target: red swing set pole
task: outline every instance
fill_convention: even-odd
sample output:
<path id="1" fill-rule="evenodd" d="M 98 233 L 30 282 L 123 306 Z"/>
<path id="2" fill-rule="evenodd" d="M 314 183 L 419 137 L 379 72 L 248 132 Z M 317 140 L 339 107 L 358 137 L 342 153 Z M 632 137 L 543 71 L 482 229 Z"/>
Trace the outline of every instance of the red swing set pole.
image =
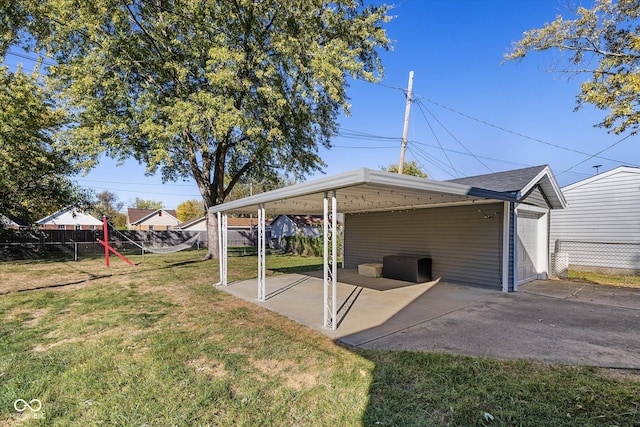
<path id="1" fill-rule="evenodd" d="M 103 232 L 104 242 L 100 242 L 99 238 L 98 241 L 103 244 L 105 251 L 105 257 L 106 267 L 109 268 L 110 266 L 109 254 L 108 239 L 108 229 L 106 215 L 103 215 Z"/>
<path id="2" fill-rule="evenodd" d="M 107 268 L 110 267 L 109 256 L 109 252 L 111 251 L 129 265 L 133 266 L 134 264 L 127 258 L 121 254 L 108 244 L 108 230 L 106 216 L 103 216 L 103 225 L 104 241 L 99 239 L 96 240 L 105 247 L 105 259 Z"/>

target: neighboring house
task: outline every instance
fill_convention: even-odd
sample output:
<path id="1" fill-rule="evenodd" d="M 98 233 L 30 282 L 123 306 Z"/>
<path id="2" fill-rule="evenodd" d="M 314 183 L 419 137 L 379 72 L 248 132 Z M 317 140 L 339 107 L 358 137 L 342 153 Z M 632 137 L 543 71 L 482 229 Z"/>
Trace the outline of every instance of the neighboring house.
<path id="1" fill-rule="evenodd" d="M 569 207 L 562 211 L 554 211 L 551 216 L 550 249 L 552 253 L 568 255 L 568 263 L 570 269 L 610 272 L 633 273 L 640 272 L 640 173 L 640 168 L 621 166 L 567 186 L 562 189 Z"/>
<path id="2" fill-rule="evenodd" d="M 103 222 L 94 217 L 72 207 L 67 207 L 36 222 L 37 227 L 42 230 L 102 230 L 103 226 Z"/>
<path id="3" fill-rule="evenodd" d="M 253 217 L 245 218 L 237 218 L 231 217 L 227 219 L 227 233 L 228 245 L 234 247 L 255 246 L 256 242 L 257 234 L 256 228 L 257 224 L 257 218 Z M 178 225 L 175 230 L 194 232 L 200 232 L 204 234 L 203 239 L 204 241 L 206 238 L 207 224 L 206 217 L 204 216 L 199 218 L 187 221 Z M 270 229 L 266 228 L 268 234 Z"/>
<path id="4" fill-rule="evenodd" d="M 175 229 L 180 223 L 177 217 L 175 210 L 155 209 L 146 209 L 128 208 L 127 219 L 127 227 L 129 230 L 152 231 L 163 231 Z"/>
<path id="5" fill-rule="evenodd" d="M 507 291 L 516 291 L 519 284 L 548 276 L 548 219 L 550 209 L 563 209 L 567 204 L 549 166 L 538 166 L 523 169 L 446 181 L 440 181 L 371 170 L 365 168 L 256 195 L 212 207 L 210 213 L 244 214 L 264 209 L 272 214 L 302 213 L 321 215 L 331 201 L 337 212 L 344 214 L 343 268 L 354 269 L 364 263 L 382 263 L 387 255 L 415 255 L 431 258 L 433 278 L 491 286 Z M 273 220 L 272 235 L 278 232 Z M 332 253 L 325 257 L 338 256 Z"/>
<path id="6" fill-rule="evenodd" d="M 258 222 L 257 217 L 229 217 L 227 220 L 227 234 L 228 246 L 235 247 L 255 246 L 257 241 L 257 226 Z M 267 239 L 269 239 L 270 233 L 270 228 L 268 225 L 265 231 Z"/>
<path id="7" fill-rule="evenodd" d="M 18 230 L 22 229 L 29 228 L 28 224 L 21 220 L 13 217 L 9 217 L 2 214 L 0 214 L 0 228 L 10 229 L 14 230 Z"/>
<path id="8" fill-rule="evenodd" d="M 278 215 L 270 222 L 271 232 L 271 238 L 280 240 L 283 237 L 301 235 L 303 236 L 318 237 L 322 235 L 323 217 L 319 215 Z"/>
<path id="9" fill-rule="evenodd" d="M 206 217 L 202 215 L 202 217 L 186 221 L 179 224 L 175 227 L 177 230 L 188 231 L 196 231 L 201 232 L 207 230 L 207 224 Z"/>

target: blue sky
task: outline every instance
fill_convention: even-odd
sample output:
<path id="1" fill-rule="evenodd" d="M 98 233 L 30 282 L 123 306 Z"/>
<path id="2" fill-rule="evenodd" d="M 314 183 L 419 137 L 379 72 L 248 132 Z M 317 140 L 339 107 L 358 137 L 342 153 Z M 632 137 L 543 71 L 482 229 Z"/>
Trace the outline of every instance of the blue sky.
<path id="1" fill-rule="evenodd" d="M 577 2 L 562 0 L 399 0 L 391 13 L 395 18 L 387 27 L 389 37 L 394 41 L 392 51 L 381 53 L 386 75 L 380 84 L 352 82 L 348 91 L 352 107 L 350 116 L 340 116 L 341 135 L 334 139 L 334 149 L 319 151 L 326 165 L 325 174 L 330 175 L 364 167 L 377 169 L 399 161 L 406 98 L 403 89 L 407 87 L 409 72 L 414 71 L 413 96 L 406 161 L 417 161 L 432 179 L 443 180 L 549 163 L 561 187 L 596 174 L 596 164 L 601 172 L 623 165 L 640 166 L 637 136 L 628 138 L 594 158 L 581 153 L 596 154 L 622 139 L 627 135 L 609 135 L 605 130 L 594 127 L 606 114 L 588 106 L 574 113 L 579 85 L 587 76 L 569 77 L 565 74 L 550 73 L 548 69 L 561 58 L 557 52 L 535 53 L 522 61 L 501 64 L 505 51 L 527 31 L 552 21 L 558 14 L 571 18 L 566 4 Z M 159 176 L 145 177 L 144 167 L 131 160 L 121 167 L 104 158 L 100 165 L 86 176 L 77 179 L 78 183 L 97 192 L 111 190 L 128 206 L 137 198 L 162 201 L 165 208 L 173 209 L 184 200 L 200 198 L 196 185 L 190 181 L 162 184 Z M 323 176 L 317 173 L 307 179 Z M 589 8 L 591 1 L 582 3 Z"/>

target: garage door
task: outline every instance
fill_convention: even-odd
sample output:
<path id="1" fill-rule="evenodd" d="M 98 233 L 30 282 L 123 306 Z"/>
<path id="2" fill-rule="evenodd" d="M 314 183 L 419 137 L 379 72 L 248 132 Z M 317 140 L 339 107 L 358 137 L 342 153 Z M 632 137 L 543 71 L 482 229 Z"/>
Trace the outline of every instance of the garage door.
<path id="1" fill-rule="evenodd" d="M 540 213 L 518 210 L 518 246 L 517 250 L 518 274 L 518 285 L 538 278 L 538 254 L 540 244 L 538 232 Z"/>

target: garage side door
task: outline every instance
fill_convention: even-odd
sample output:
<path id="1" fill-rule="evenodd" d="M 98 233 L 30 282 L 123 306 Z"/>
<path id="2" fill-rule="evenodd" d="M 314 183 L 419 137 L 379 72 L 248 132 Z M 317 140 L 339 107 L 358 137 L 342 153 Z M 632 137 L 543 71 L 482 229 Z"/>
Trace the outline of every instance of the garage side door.
<path id="1" fill-rule="evenodd" d="M 540 245 L 539 236 L 539 224 L 541 214 L 535 212 L 523 211 L 518 211 L 518 245 L 517 249 L 518 277 L 518 284 L 525 283 L 534 280 L 538 278 L 539 265 L 538 265 Z"/>

